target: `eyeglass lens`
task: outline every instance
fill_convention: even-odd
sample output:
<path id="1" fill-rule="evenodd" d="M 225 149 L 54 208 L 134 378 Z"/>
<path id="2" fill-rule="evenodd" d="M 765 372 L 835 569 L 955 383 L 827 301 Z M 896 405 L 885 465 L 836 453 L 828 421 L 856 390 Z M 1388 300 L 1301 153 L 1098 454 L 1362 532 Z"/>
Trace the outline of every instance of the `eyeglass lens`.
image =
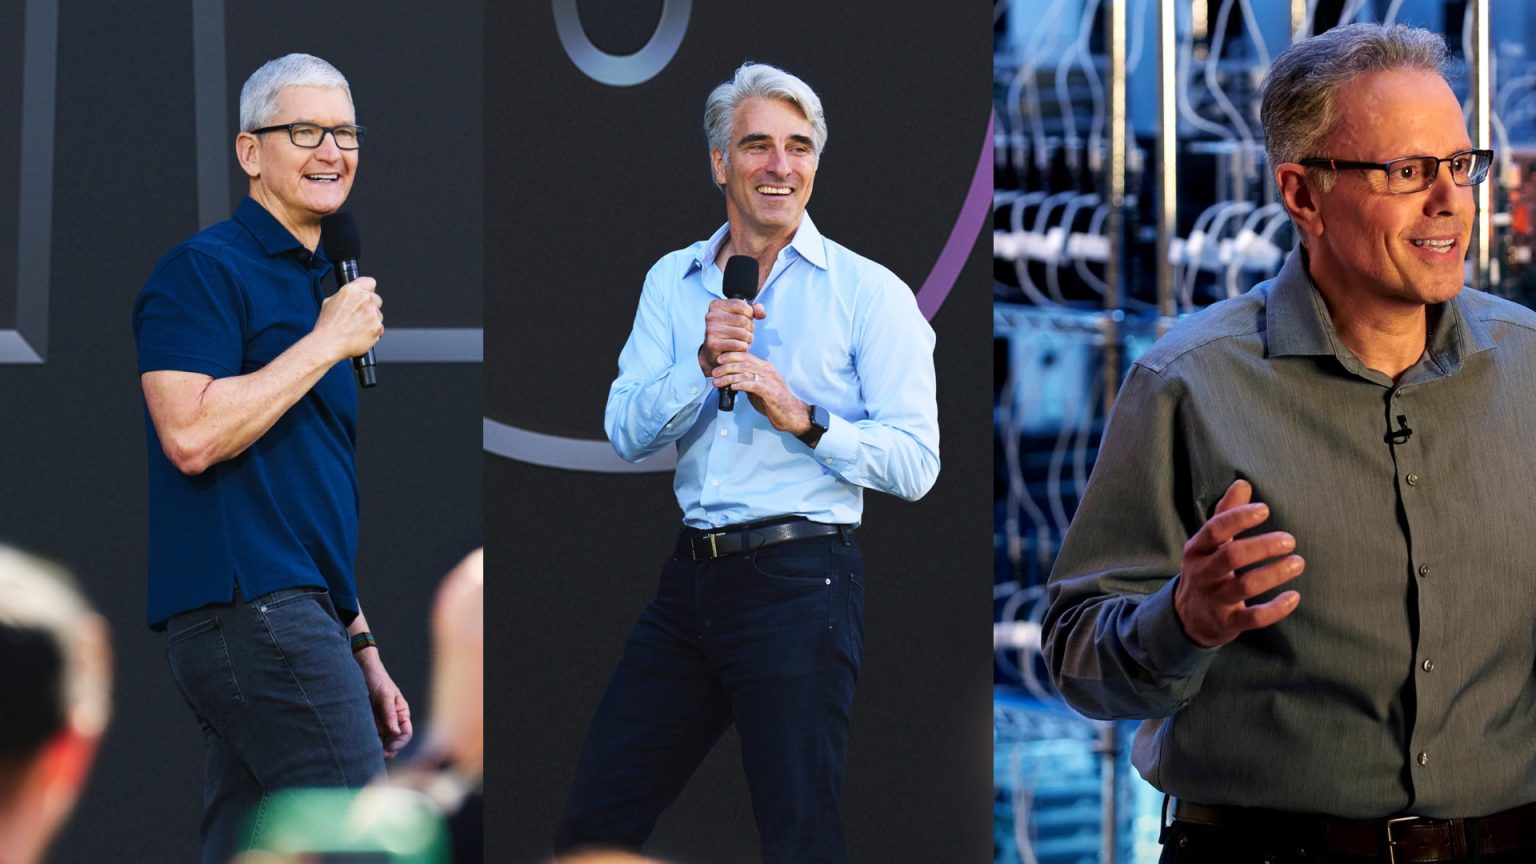
<path id="1" fill-rule="evenodd" d="M 1433 157 L 1418 157 L 1394 160 L 1387 171 L 1389 192 L 1415 192 L 1427 188 L 1433 183 L 1442 161 L 1450 166 L 1453 180 L 1457 185 L 1470 186 L 1480 183 L 1485 179 L 1491 163 L 1484 153 L 1469 152 L 1456 155 L 1450 159 L 1440 160 Z"/>
<path id="2" fill-rule="evenodd" d="M 292 143 L 301 147 L 311 148 L 318 147 L 322 142 L 326 129 L 318 125 L 301 123 L 292 125 L 289 130 Z M 357 128 L 344 126 L 331 130 L 337 147 L 344 150 L 357 149 L 361 140 Z"/>

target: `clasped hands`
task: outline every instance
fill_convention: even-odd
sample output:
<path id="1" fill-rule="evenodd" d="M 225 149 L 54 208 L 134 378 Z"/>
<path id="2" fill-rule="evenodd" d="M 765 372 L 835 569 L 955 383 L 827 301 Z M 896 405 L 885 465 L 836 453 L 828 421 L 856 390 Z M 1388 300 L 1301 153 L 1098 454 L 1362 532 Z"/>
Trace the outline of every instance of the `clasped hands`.
<path id="1" fill-rule="evenodd" d="M 1214 648 L 1229 643 L 1244 631 L 1270 626 L 1295 611 L 1301 595 L 1295 590 L 1287 590 L 1266 602 L 1249 605 L 1250 600 L 1298 576 L 1306 564 L 1300 555 L 1292 554 L 1297 544 L 1293 535 L 1278 531 L 1237 539 L 1238 534 L 1263 524 L 1270 516 L 1268 505 L 1251 502 L 1253 488 L 1245 479 L 1233 482 L 1216 506 L 1214 514 L 1185 545 L 1174 601 L 1176 613 L 1188 637 L 1203 648 Z M 1235 571 L 1267 561 L 1271 562 L 1239 574 Z"/>
<path id="2" fill-rule="evenodd" d="M 753 339 L 756 321 L 766 319 L 766 309 L 760 304 L 752 304 L 740 299 L 713 300 L 707 309 L 705 339 L 697 354 L 701 369 L 710 378 L 715 389 L 728 388 L 747 395 L 754 409 L 767 418 L 774 428 L 798 436 L 810 430 L 809 409 L 789 388 L 773 365 L 764 359 L 748 353 Z"/>

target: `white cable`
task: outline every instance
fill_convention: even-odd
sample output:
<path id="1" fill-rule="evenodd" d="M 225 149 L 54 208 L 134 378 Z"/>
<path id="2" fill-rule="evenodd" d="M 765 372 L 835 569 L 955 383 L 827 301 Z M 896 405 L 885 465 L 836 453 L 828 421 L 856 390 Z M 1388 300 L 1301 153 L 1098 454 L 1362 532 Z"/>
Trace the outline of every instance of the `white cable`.
<path id="1" fill-rule="evenodd" d="M 1397 15 L 1404 0 L 1392 0 L 1384 17 L 1382 22 L 1384 26 L 1389 27 L 1396 23 Z"/>
<path id="2" fill-rule="evenodd" d="M 1101 296 L 1106 295 L 1108 291 L 1107 284 L 1089 269 L 1086 257 L 1082 256 L 1074 256 L 1074 267 L 1082 280 Z M 1102 236 L 1102 226 L 1109 211 L 1109 204 L 1105 202 L 1096 208 L 1088 229 L 1087 234 L 1097 236 Z"/>
<path id="3" fill-rule="evenodd" d="M 1256 143 L 1253 133 L 1241 114 L 1225 93 L 1219 78 L 1219 68 L 1220 52 L 1224 46 L 1227 23 L 1234 0 L 1223 0 L 1215 25 L 1215 33 L 1204 66 L 1204 80 L 1222 112 L 1232 124 L 1241 140 L 1241 149 L 1238 154 L 1239 164 L 1243 166 L 1243 175 L 1252 178 L 1256 173 L 1256 168 L 1251 165 L 1250 154 L 1254 151 Z"/>
<path id="4" fill-rule="evenodd" d="M 1204 209 L 1198 216 L 1184 245 L 1183 269 L 1176 272 L 1179 285 L 1176 298 L 1180 307 L 1185 311 L 1193 311 L 1193 286 L 1197 275 L 1192 269 L 1198 269 L 1206 235 L 1205 229 L 1214 215 L 1226 202 L 1218 202 Z"/>
<path id="5" fill-rule="evenodd" d="M 1299 41 L 1312 35 L 1312 29 L 1314 25 L 1317 4 L 1319 0 L 1306 0 L 1303 20 L 1299 30 L 1292 34 L 1292 43 Z"/>
<path id="6" fill-rule="evenodd" d="M 1040 65 L 1039 61 L 1048 52 L 1043 44 L 1046 36 L 1060 17 L 1065 5 L 1065 0 L 1052 0 L 1051 4 L 1026 43 L 1024 54 L 1024 65 L 1021 70 L 1029 103 L 1031 124 L 1035 139 L 1035 163 L 1043 170 L 1048 167 L 1048 154 L 1036 73 Z"/>
<path id="7" fill-rule="evenodd" d="M 1342 9 L 1337 26 L 1344 26 L 1355 22 L 1355 20 L 1366 5 L 1366 0 L 1349 0 Z"/>
<path id="8" fill-rule="evenodd" d="M 1043 238 L 1048 236 L 1049 215 L 1058 204 L 1064 204 L 1078 194 L 1074 191 L 1067 191 L 1048 196 L 1040 206 L 1036 216 L 1033 233 Z M 1056 303 L 1065 303 L 1064 297 L 1061 295 L 1057 273 L 1053 261 L 1045 261 L 1046 267 L 1047 287 Z"/>
<path id="9" fill-rule="evenodd" d="M 1254 229 L 1258 226 L 1259 222 L 1277 212 L 1283 212 L 1283 206 L 1277 202 L 1254 209 L 1243 222 L 1237 234 L 1239 244 L 1243 244 L 1243 238 L 1249 237 L 1248 245 L 1259 242 L 1260 238 Z M 1238 296 L 1238 276 L 1246 264 L 1245 244 L 1234 248 L 1232 259 L 1228 262 L 1225 275 L 1226 293 L 1228 297 Z"/>
<path id="10" fill-rule="evenodd" d="M 1092 96 L 1093 110 L 1088 141 L 1089 166 L 1096 166 L 1097 156 L 1103 148 L 1103 133 L 1107 112 L 1104 95 L 1104 87 L 1088 49 L 1088 44 L 1094 21 L 1100 6 L 1100 0 L 1086 0 L 1083 17 L 1076 44 L 1076 57 L 1088 80 Z M 1129 140 L 1134 140 L 1134 136 L 1128 133 Z"/>
<path id="11" fill-rule="evenodd" d="M 1055 305 L 1053 301 L 1043 295 L 1028 276 L 1027 267 L 1027 257 L 1021 253 L 1014 258 L 1015 271 L 1019 280 L 1021 290 L 1039 306 L 1048 307 Z M 1022 220 L 1024 208 L 1045 198 L 1045 192 L 1031 192 L 1019 196 L 1013 203 L 1010 213 L 1010 225 L 1014 237 L 1018 238 L 1024 235 Z"/>
<path id="12" fill-rule="evenodd" d="M 1127 77 L 1134 73 L 1139 65 L 1143 52 L 1143 46 L 1145 41 L 1146 21 L 1147 15 L 1146 10 L 1147 0 L 1136 0 L 1133 9 L 1134 22 L 1131 48 L 1126 65 Z"/>
<path id="13" fill-rule="evenodd" d="M 1197 128 L 1214 134 L 1224 140 L 1235 141 L 1235 137 L 1230 130 L 1225 127 L 1207 120 L 1195 111 L 1190 88 L 1193 60 L 1193 35 L 1191 26 L 1181 36 L 1179 54 L 1176 63 L 1176 81 L 1178 89 L 1176 104 L 1178 112 L 1191 125 Z"/>

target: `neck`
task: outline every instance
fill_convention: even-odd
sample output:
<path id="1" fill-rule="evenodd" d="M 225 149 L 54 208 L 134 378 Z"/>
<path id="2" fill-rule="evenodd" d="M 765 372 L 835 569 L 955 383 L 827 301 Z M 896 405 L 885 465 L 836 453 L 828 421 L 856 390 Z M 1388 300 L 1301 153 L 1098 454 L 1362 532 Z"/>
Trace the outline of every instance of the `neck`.
<path id="1" fill-rule="evenodd" d="M 1438 312 L 1422 304 L 1363 303 L 1359 292 L 1339 288 L 1324 281 L 1313 280 L 1325 302 L 1332 322 L 1342 342 L 1368 368 L 1381 372 L 1396 381 L 1409 368 L 1417 363 L 1426 350 L 1429 329 Z"/>
<path id="2" fill-rule="evenodd" d="M 265 209 L 307 249 L 313 253 L 317 247 L 321 236 L 321 229 L 318 219 L 300 219 L 289 213 L 275 201 L 269 200 L 254 183 L 249 194 Z"/>
<path id="3" fill-rule="evenodd" d="M 726 262 L 734 255 L 744 255 L 757 259 L 759 266 L 759 285 L 766 281 L 779 255 L 792 241 L 798 229 L 799 223 L 785 230 L 769 235 L 760 235 L 749 232 L 734 218 L 729 218 L 728 236 L 722 244 L 716 258 L 717 265 L 723 270 Z"/>

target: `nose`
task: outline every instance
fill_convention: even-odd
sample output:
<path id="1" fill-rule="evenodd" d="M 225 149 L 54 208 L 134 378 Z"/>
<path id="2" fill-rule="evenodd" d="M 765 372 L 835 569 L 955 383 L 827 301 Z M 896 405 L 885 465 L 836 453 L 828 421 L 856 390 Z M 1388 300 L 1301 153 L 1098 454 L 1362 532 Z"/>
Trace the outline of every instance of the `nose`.
<path id="1" fill-rule="evenodd" d="M 774 147 L 767 166 L 770 173 L 778 177 L 786 176 L 790 171 L 790 164 L 787 151 L 781 147 Z"/>
<path id="2" fill-rule="evenodd" d="M 316 148 L 317 155 L 321 155 L 327 158 L 339 158 L 342 152 L 335 140 L 334 132 L 325 130 L 322 134 L 322 140 Z"/>
<path id="3" fill-rule="evenodd" d="M 1423 213 L 1427 216 L 1450 216 L 1470 206 L 1474 188 L 1455 185 L 1449 165 L 1442 163 L 1425 197 Z"/>

